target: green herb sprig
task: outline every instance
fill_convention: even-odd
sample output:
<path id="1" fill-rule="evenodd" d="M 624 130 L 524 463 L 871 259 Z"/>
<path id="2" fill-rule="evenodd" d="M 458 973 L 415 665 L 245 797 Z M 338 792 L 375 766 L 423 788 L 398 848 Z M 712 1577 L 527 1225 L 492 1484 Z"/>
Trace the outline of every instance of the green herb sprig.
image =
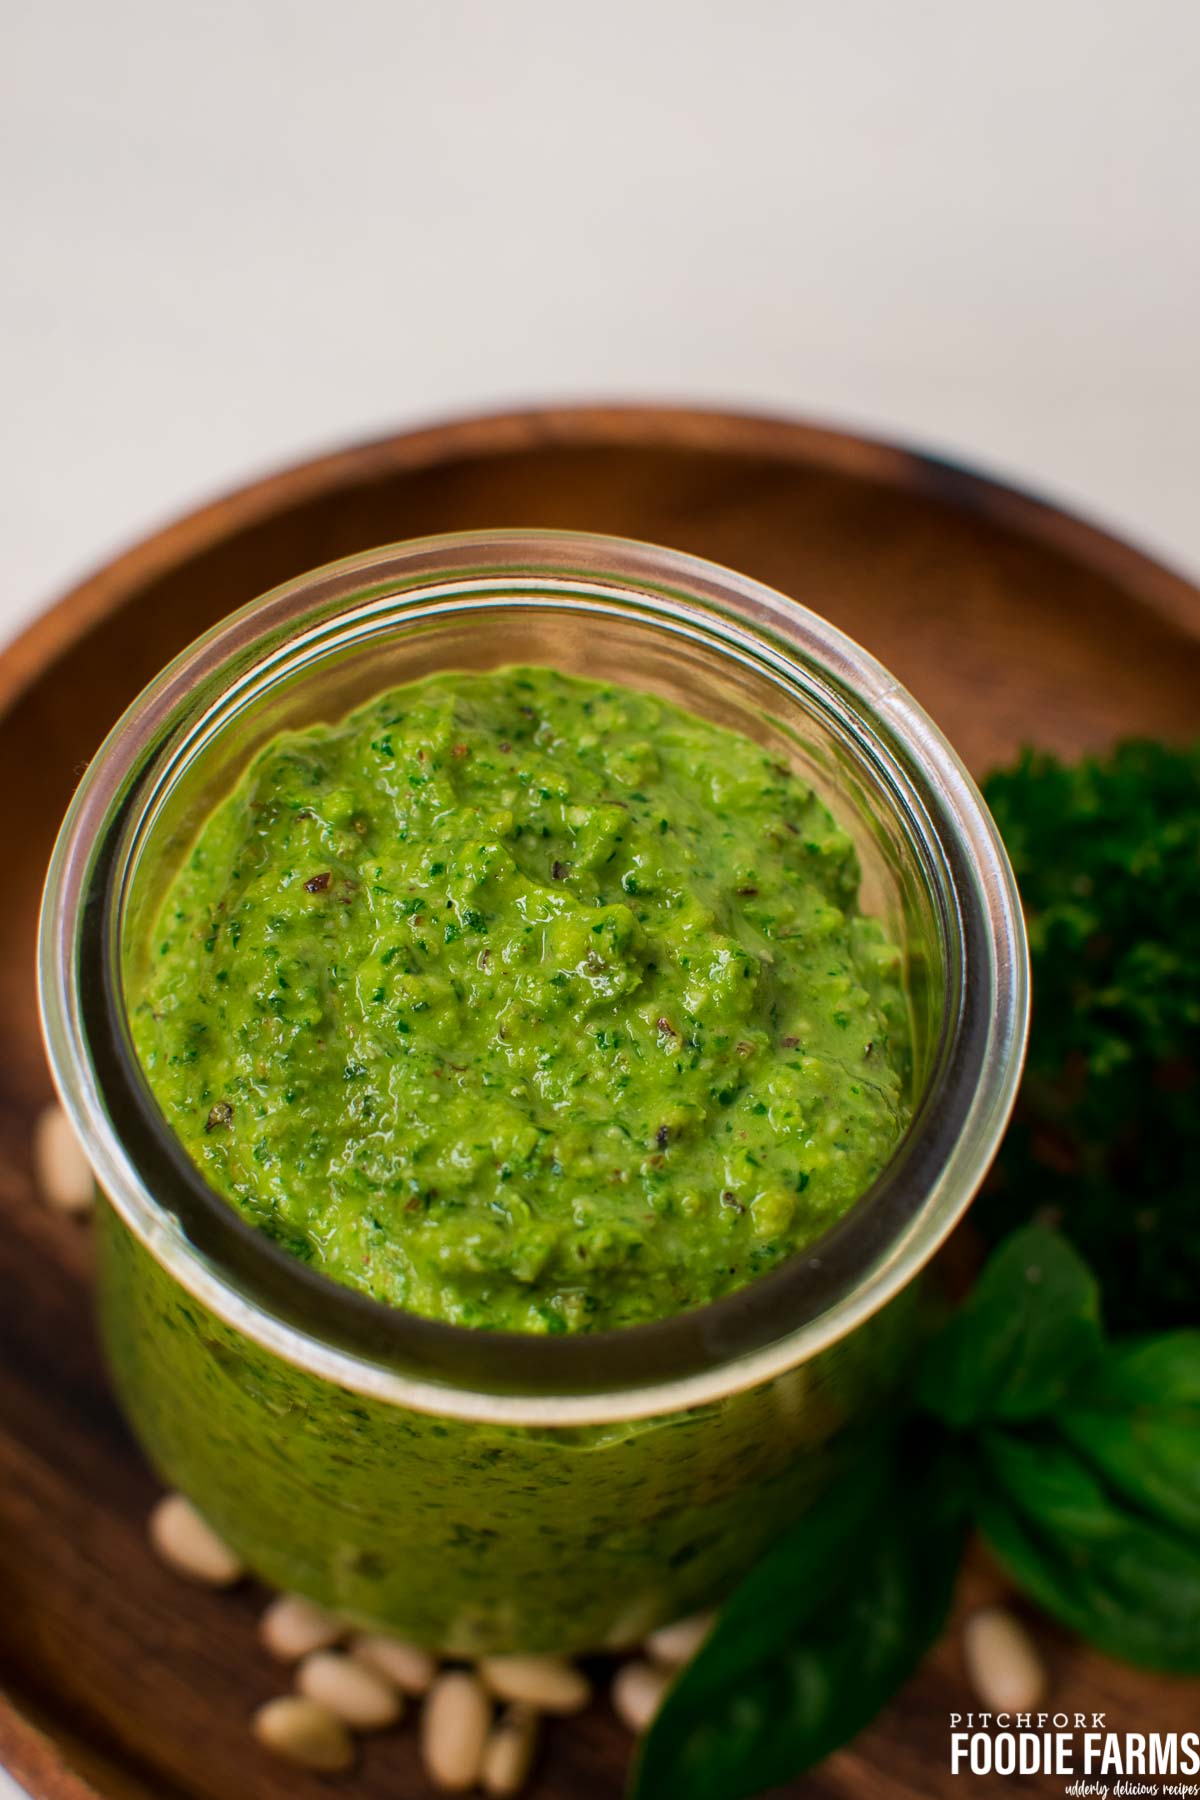
<path id="1" fill-rule="evenodd" d="M 983 788 L 1016 870 L 1028 927 L 1033 977 L 1033 1016 L 1028 1058 L 1018 1108 L 994 1172 L 971 1217 L 994 1241 L 1029 1217 L 1054 1217 L 1096 1271 L 1115 1330 L 1158 1329 L 1195 1322 L 1200 1284 L 1200 744 L 1184 749 L 1134 740 L 1104 756 L 1067 765 L 1033 750 L 986 780 Z"/>
<path id="2" fill-rule="evenodd" d="M 738 1800 L 798 1774 L 857 1733 L 903 1684 L 944 1626 L 970 1524 L 975 1524 L 1016 1584 L 1051 1615 L 1110 1654 L 1157 1669 L 1200 1673 L 1200 1331 L 1137 1340 L 1108 1340 L 1102 1330 L 1098 1282 L 1070 1244 L 1051 1229 L 1032 1225 L 1013 1234 L 993 1255 L 970 1296 L 928 1343 L 920 1363 L 909 1416 L 871 1439 L 853 1465 L 773 1548 L 727 1604 L 707 1642 L 674 1684 L 642 1747 L 632 1778 L 631 1800 Z"/>
<path id="3" fill-rule="evenodd" d="M 971 1296 L 927 1351 L 918 1383 L 917 1401 L 964 1441 L 971 1464 L 971 1507 L 983 1537 L 1017 1584 L 1053 1616 L 1097 1647 L 1123 1660 L 1178 1673 L 1200 1672 L 1200 1331 L 1112 1342 L 1101 1333 L 1099 1285 L 1066 1239 L 1046 1228 L 1028 1227 L 1012 1235 L 992 1257 Z M 1004 1315 L 1022 1320 L 1013 1336 Z"/>

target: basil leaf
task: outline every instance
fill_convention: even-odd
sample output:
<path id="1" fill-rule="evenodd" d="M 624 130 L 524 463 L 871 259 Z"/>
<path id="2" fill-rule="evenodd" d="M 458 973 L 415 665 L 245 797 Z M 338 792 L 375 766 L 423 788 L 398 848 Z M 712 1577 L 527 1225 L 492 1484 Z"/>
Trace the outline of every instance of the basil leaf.
<path id="1" fill-rule="evenodd" d="M 1084 1367 L 1098 1355 L 1101 1345 L 1099 1290 L 1091 1272 L 1064 1238 L 1045 1227 L 1031 1226 L 1013 1233 L 990 1258 L 971 1295 L 925 1348 L 918 1378 L 919 1403 L 952 1427 L 963 1428 L 985 1420 L 1020 1421 L 1045 1413 L 1063 1399 Z"/>
<path id="2" fill-rule="evenodd" d="M 1121 1496 L 1152 1517 L 1200 1541 L 1200 1332 L 1181 1332 L 1112 1346 L 1103 1356 L 1079 1400 L 1056 1413 L 1056 1424 L 1065 1438 Z"/>
<path id="3" fill-rule="evenodd" d="M 642 1747 L 632 1779 L 631 1800 L 736 1800 L 790 1779 L 849 1739 L 868 1723 L 905 1680 L 944 1625 L 963 1548 L 965 1519 L 963 1470 L 952 1458 L 910 1445 L 878 1447 L 859 1460 L 770 1551 L 727 1603 L 703 1649 L 675 1681 Z"/>
<path id="4" fill-rule="evenodd" d="M 1024 1436 L 992 1430 L 982 1436 L 975 1511 L 983 1536 L 1017 1583 L 1050 1614 L 1101 1650 L 1124 1660 L 1165 1671 L 1200 1672 L 1200 1548 L 1172 1530 L 1131 1510 L 1068 1445 L 1049 1432 Z"/>

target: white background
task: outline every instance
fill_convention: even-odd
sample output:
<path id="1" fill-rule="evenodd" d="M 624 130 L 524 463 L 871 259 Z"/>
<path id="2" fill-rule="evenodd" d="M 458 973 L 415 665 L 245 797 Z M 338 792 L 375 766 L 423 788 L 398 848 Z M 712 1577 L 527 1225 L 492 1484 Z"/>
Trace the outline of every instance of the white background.
<path id="1" fill-rule="evenodd" d="M 304 453 L 454 411 L 569 397 L 680 398 L 804 413 L 920 440 L 1039 486 L 1116 525 L 1192 572 L 1200 569 L 1200 6 L 1193 0 L 562 0 L 2 0 L 3 246 L 0 636 L 10 632 L 90 564 L 216 490 Z"/>

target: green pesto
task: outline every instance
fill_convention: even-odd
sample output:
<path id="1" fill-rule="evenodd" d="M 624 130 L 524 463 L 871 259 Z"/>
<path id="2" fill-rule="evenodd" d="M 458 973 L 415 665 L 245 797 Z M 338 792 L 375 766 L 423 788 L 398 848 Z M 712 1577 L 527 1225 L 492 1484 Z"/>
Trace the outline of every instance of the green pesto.
<path id="1" fill-rule="evenodd" d="M 376 1624 L 455 1656 L 505 1651 L 575 1652 L 637 1643 L 654 1627 L 720 1599 L 844 1467 L 862 1430 L 903 1378 L 920 1318 L 915 1288 L 817 1357 L 763 1384 L 706 1404 L 637 1422 L 549 1429 L 463 1422 L 357 1394 L 281 1360 L 216 1317 L 172 1279 L 105 1204 L 98 1214 L 101 1329 L 118 1393 L 147 1453 L 167 1484 L 186 1492 L 256 1573 L 277 1589 L 302 1593 L 358 1624 Z"/>
<path id="2" fill-rule="evenodd" d="M 480 675 L 448 674 L 385 693 L 341 722 L 278 736 L 211 815 L 168 892 L 133 1019 L 137 1049 L 164 1113 L 210 1181 L 251 1221 L 329 1276 L 398 1306 L 454 1324 L 538 1332 L 589 1330 L 665 1317 L 731 1292 L 808 1243 L 846 1210 L 883 1167 L 906 1123 L 898 954 L 856 906 L 860 872 L 851 842 L 807 784 L 759 745 L 648 694 L 531 667 Z"/>

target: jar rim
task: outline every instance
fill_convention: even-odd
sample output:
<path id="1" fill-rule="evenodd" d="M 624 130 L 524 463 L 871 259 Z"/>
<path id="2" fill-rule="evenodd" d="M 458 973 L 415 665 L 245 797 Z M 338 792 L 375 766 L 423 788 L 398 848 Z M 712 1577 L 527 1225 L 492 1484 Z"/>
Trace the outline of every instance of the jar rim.
<path id="1" fill-rule="evenodd" d="M 656 1415 L 718 1399 L 804 1362 L 866 1320 L 912 1280 L 963 1213 L 991 1162 L 1015 1100 L 1028 1024 L 1028 957 L 1015 878 L 980 793 L 940 731 L 880 663 L 817 613 L 751 579 L 681 551 L 593 534 L 511 531 L 446 534 L 367 551 L 288 581 L 219 622 L 164 669 L 124 714 L 90 764 L 58 835 L 39 926 L 39 983 L 44 1031 L 56 1085 L 111 1205 L 165 1270 L 220 1318 L 273 1353 L 343 1387 L 427 1412 L 526 1425 L 591 1425 Z M 179 719 L 207 684 L 227 711 L 294 659 L 322 655 L 372 615 L 385 623 L 504 603 L 544 604 L 567 595 L 613 606 L 671 630 L 715 632 L 715 649 L 762 658 L 832 718 L 853 719 L 855 750 L 876 757 L 905 803 L 958 917 L 942 925 L 962 961 L 948 998 L 940 1058 L 903 1140 L 873 1185 L 823 1236 L 772 1271 L 717 1301 L 650 1323 L 585 1334 L 545 1337 L 456 1326 L 405 1312 L 319 1274 L 256 1231 L 207 1183 L 165 1123 L 129 1041 L 118 971 L 121 863 L 140 810 L 181 752 Z"/>

